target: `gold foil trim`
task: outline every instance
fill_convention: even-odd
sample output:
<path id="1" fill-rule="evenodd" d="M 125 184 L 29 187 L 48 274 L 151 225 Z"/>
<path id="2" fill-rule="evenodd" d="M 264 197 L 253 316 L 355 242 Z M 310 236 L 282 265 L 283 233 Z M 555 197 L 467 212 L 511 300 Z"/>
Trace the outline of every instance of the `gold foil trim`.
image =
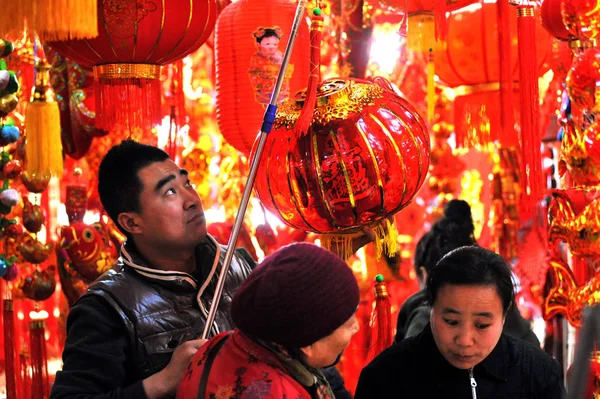
<path id="1" fill-rule="evenodd" d="M 107 64 L 94 66 L 94 77 L 97 79 L 160 79 L 161 65 L 145 64 L 117 63 L 119 64 Z"/>
<path id="2" fill-rule="evenodd" d="M 42 320 L 34 320 L 36 321 L 31 321 L 29 324 L 29 328 L 33 330 L 34 329 L 43 329 L 45 325 L 44 321 Z"/>
<path id="3" fill-rule="evenodd" d="M 314 111 L 312 122 L 324 125 L 332 120 L 337 119 L 343 120 L 348 118 L 348 114 L 360 112 L 366 106 L 374 104 L 375 100 L 383 97 L 384 89 L 376 85 L 338 79 L 331 79 L 320 84 L 317 90 L 317 106 Z M 289 130 L 293 129 L 294 125 L 298 118 L 304 101 L 306 90 L 298 92 L 293 100 L 287 100 L 280 106 L 275 119 L 274 124 L 275 130 L 284 127 Z"/>
<path id="4" fill-rule="evenodd" d="M 387 289 L 385 284 L 376 284 L 375 287 L 375 294 L 377 298 L 384 298 L 388 296 L 388 294 Z"/>
<path id="5" fill-rule="evenodd" d="M 14 304 L 13 300 L 7 299 L 3 301 L 5 302 L 4 303 L 3 306 L 4 310 L 12 312 L 14 309 Z"/>
<path id="6" fill-rule="evenodd" d="M 517 16 L 520 17 L 534 17 L 535 15 L 535 10 L 533 6 L 527 6 L 525 7 L 518 7 L 517 10 Z"/>

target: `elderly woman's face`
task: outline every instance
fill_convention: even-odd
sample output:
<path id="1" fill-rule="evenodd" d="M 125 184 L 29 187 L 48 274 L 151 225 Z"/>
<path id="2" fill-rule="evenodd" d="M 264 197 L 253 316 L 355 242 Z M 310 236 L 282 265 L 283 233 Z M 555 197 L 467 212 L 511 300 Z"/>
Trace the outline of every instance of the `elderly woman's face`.
<path id="1" fill-rule="evenodd" d="M 470 369 L 486 358 L 496 346 L 502 333 L 504 318 L 502 302 L 495 287 L 491 285 L 444 285 L 439 289 L 437 298 L 432 308 L 431 315 L 431 326 L 436 345 L 446 360 L 455 367 L 461 369 Z"/>

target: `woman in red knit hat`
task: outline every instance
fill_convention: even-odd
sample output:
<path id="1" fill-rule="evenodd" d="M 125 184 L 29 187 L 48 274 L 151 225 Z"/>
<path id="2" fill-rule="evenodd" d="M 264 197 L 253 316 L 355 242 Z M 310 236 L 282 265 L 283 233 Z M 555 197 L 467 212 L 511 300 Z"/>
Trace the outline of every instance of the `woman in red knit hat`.
<path id="1" fill-rule="evenodd" d="M 177 398 L 257 398 L 322 399 L 335 398 L 319 369 L 335 364 L 359 327 L 355 315 L 359 300 L 359 288 L 353 273 L 343 260 L 331 252 L 309 243 L 295 243 L 279 249 L 264 260 L 236 292 L 231 305 L 231 316 L 238 329 L 214 337 L 197 352 L 190 363 L 179 388 Z"/>

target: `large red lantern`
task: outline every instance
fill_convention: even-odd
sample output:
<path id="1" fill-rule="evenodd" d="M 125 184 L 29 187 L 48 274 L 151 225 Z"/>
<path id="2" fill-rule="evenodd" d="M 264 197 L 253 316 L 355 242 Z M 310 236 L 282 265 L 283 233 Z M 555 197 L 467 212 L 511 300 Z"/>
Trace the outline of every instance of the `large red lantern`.
<path id="1" fill-rule="evenodd" d="M 267 138 L 255 185 L 257 193 L 266 208 L 291 227 L 317 233 L 338 233 L 351 232 L 392 215 L 407 205 L 415 195 L 425 179 L 429 163 L 429 135 L 424 122 L 411 105 L 395 93 L 386 81 L 369 82 L 358 80 L 331 79 L 323 82 L 318 86 L 316 107 L 308 132 L 297 136 L 293 128 L 299 115 L 305 93 L 300 91 L 293 100 L 289 100 L 280 107 L 274 125 L 274 130 Z"/>
<path id="2" fill-rule="evenodd" d="M 200 47 L 207 39 L 213 30 L 216 19 L 216 0 L 146 0 L 142 2 L 135 0 L 98 0 L 98 19 L 99 35 L 96 39 L 52 42 L 51 46 L 66 57 L 84 66 L 93 67 L 96 80 L 97 111 L 97 128 L 112 131 L 118 126 L 132 132 L 135 128 L 148 129 L 160 122 L 160 67 L 183 57 Z"/>
<path id="3" fill-rule="evenodd" d="M 562 0 L 543 0 L 541 8 L 541 16 L 542 26 L 553 36 L 562 40 L 569 40 L 571 36 L 564 23 L 561 13 L 561 6 Z"/>
<path id="4" fill-rule="evenodd" d="M 217 120 L 222 134 L 229 144 L 246 155 L 249 154 L 260 127 L 265 108 L 268 103 L 276 81 L 285 47 L 295 15 L 296 5 L 289 0 L 240 0 L 227 6 L 219 16 L 215 31 L 215 53 Z M 309 47 L 308 26 L 305 22 L 300 28 L 286 73 L 279 101 L 285 100 L 292 94 L 305 87 L 309 74 Z"/>

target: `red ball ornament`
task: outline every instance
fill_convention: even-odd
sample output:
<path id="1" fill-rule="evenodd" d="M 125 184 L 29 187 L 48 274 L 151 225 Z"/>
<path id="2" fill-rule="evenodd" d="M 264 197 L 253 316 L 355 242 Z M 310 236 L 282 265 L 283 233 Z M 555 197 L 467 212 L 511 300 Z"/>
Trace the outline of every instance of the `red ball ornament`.
<path id="1" fill-rule="evenodd" d="M 541 18 L 542 26 L 553 36 L 562 40 L 569 40 L 571 36 L 569 32 L 565 26 L 561 12 L 561 6 L 562 0 L 543 0 L 541 8 Z"/>
<path id="2" fill-rule="evenodd" d="M 428 131 L 423 120 L 408 102 L 395 93 L 387 81 L 377 78 L 375 82 L 351 79 L 331 79 L 320 83 L 317 89 L 317 103 L 309 130 L 298 136 L 294 131 L 294 125 L 299 115 L 305 95 L 304 91 L 297 93 L 294 99 L 288 100 L 279 108 L 273 130 L 266 141 L 255 185 L 257 193 L 266 208 L 291 227 L 315 233 L 341 233 L 350 232 L 383 219 L 397 212 L 409 203 L 423 183 L 428 170 L 430 145 Z"/>
<path id="3" fill-rule="evenodd" d="M 570 99 L 577 108 L 590 110 L 600 104 L 596 104 L 596 88 L 597 82 L 600 82 L 600 49 L 596 48 L 589 48 L 582 53 L 573 63 L 573 65 L 568 75 L 566 82 L 567 89 Z"/>

